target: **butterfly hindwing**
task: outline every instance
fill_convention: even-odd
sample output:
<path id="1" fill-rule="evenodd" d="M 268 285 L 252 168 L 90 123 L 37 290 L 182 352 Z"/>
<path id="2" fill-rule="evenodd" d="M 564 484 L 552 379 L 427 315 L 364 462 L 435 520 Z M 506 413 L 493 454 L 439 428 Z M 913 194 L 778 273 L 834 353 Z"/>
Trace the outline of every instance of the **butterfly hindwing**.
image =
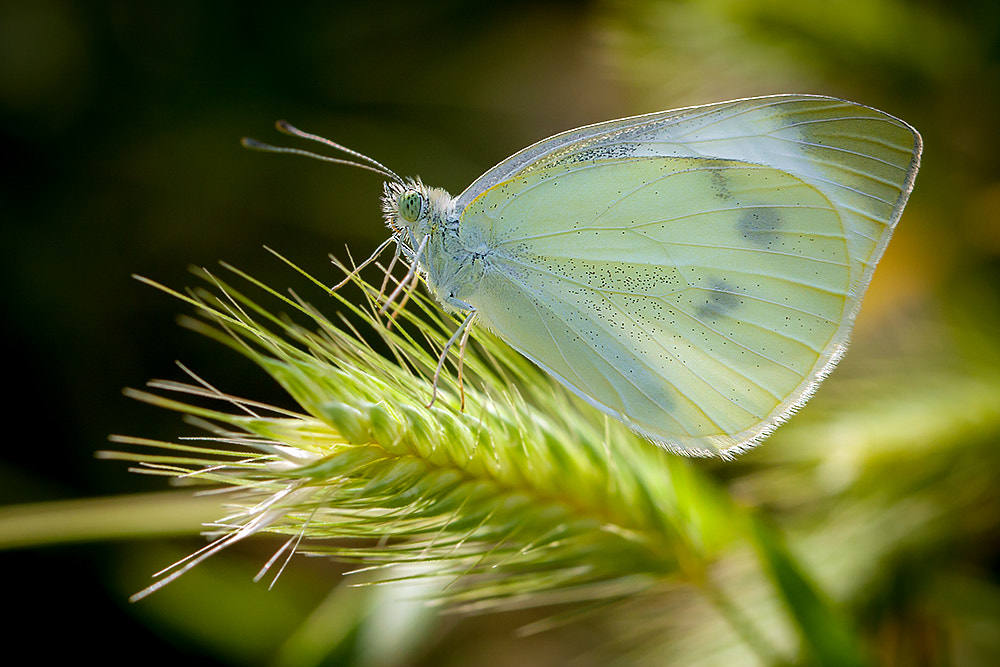
<path id="1" fill-rule="evenodd" d="M 627 157 L 653 156 L 718 158 L 766 165 L 796 176 L 826 194 L 843 219 L 852 260 L 852 311 L 857 307 L 909 195 L 919 163 L 921 140 L 913 127 L 876 109 L 829 97 L 804 95 L 778 95 L 738 100 L 655 113 L 595 124 L 556 135 L 525 149 L 488 171 L 457 198 L 460 210 L 491 186 L 519 175 L 586 156 Z"/>

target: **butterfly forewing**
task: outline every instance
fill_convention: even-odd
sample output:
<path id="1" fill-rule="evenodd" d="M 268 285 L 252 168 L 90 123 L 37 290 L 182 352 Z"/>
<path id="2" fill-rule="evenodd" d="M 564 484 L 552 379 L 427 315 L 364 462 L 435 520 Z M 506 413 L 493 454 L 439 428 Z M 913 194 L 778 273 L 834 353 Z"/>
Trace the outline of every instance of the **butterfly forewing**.
<path id="1" fill-rule="evenodd" d="M 487 244 L 493 248 L 486 273 L 473 301 L 481 319 L 512 345 L 597 406 L 662 444 L 689 451 L 716 452 L 755 437 L 775 420 L 789 395 L 802 393 L 837 333 L 851 279 L 842 222 L 827 197 L 795 176 L 759 165 L 723 160 L 645 157 L 641 158 L 562 160 L 502 182 L 474 201 L 462 215 L 460 229 L 490 230 Z"/>
<path id="2" fill-rule="evenodd" d="M 874 109 L 836 99 L 800 94 L 740 100 L 616 120 L 568 131 L 527 148 L 488 171 L 456 199 L 462 233 L 490 250 L 483 277 L 469 299 L 483 323 L 590 402 L 654 441 L 687 454 L 736 453 L 761 439 L 803 402 L 842 354 L 860 301 L 912 188 L 921 150 L 920 136 L 906 123 Z"/>

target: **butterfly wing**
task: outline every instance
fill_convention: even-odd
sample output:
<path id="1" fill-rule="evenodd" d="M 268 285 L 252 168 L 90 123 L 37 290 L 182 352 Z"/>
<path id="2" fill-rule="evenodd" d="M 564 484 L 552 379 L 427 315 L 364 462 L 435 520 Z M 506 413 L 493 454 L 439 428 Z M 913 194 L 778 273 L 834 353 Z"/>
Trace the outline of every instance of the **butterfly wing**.
<path id="1" fill-rule="evenodd" d="M 761 164 L 795 175 L 829 197 L 843 219 L 851 254 L 852 282 L 850 312 L 853 317 L 909 195 L 918 168 L 922 144 L 919 134 L 907 123 L 875 109 L 830 97 L 802 95 L 779 95 L 738 100 L 655 113 L 596 124 L 561 133 L 522 150 L 484 174 L 456 199 L 460 211 L 485 191 L 503 181 L 562 162 L 618 157 L 658 156 L 719 158 Z"/>
<path id="2" fill-rule="evenodd" d="M 733 453 L 756 443 L 805 400 L 843 351 L 856 308 L 912 184 L 920 141 L 907 125 L 873 110 L 826 98 L 784 96 L 736 102 L 605 123 L 564 134 L 530 148 L 487 173 L 478 183 L 495 182 L 464 206 L 459 229 L 492 249 L 482 280 L 470 299 L 482 322 L 585 399 L 661 445 L 690 454 Z"/>

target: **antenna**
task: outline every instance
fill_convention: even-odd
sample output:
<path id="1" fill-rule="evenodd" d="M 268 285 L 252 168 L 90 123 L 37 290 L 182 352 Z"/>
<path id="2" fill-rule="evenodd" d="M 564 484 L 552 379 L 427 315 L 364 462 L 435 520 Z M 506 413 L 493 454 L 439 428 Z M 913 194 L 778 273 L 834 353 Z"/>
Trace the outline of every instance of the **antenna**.
<path id="1" fill-rule="evenodd" d="M 245 148 L 265 152 L 291 154 L 299 155 L 323 161 L 365 169 L 382 175 L 400 184 L 404 183 L 402 178 L 379 162 L 357 151 L 352 150 L 333 141 L 320 136 L 302 131 L 283 120 L 279 120 L 276 124 L 276 128 L 283 133 L 293 136 L 317 142 L 343 152 L 366 163 L 331 157 L 305 150 L 295 148 L 274 146 L 249 137 L 243 137 L 240 142 Z"/>

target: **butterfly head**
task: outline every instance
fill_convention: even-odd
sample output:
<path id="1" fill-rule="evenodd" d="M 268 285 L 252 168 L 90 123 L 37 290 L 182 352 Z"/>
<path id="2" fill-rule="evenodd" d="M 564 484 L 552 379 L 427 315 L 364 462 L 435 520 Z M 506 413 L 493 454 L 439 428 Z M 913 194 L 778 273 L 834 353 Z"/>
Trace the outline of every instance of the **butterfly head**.
<path id="1" fill-rule="evenodd" d="M 408 179 L 404 182 L 385 182 L 382 200 L 382 207 L 386 222 L 395 236 L 408 232 L 412 235 L 421 236 L 431 233 L 446 220 L 453 206 L 451 196 L 445 191 L 439 188 L 432 188 L 425 185 L 418 179 Z"/>

